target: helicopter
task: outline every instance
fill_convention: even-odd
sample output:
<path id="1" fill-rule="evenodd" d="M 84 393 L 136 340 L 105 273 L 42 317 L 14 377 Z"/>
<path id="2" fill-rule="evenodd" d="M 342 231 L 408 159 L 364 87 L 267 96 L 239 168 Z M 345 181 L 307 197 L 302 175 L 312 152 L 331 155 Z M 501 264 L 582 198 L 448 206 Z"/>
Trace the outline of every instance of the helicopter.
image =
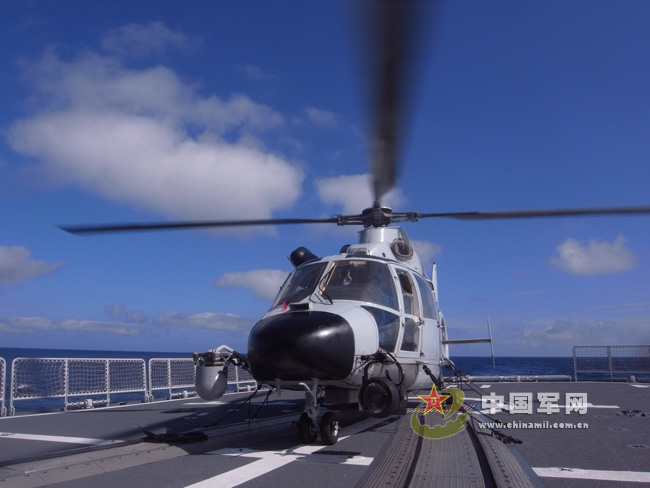
<path id="1" fill-rule="evenodd" d="M 305 391 L 305 408 L 298 421 L 298 433 L 302 443 L 312 443 L 319 435 L 324 444 L 335 444 L 341 434 L 337 411 L 354 404 L 371 417 L 383 418 L 399 413 L 409 392 L 443 385 L 442 369 L 451 365 L 449 345 L 470 342 L 486 342 L 490 339 L 451 340 L 440 306 L 436 265 L 427 273 L 406 232 L 396 224 L 430 218 L 481 220 L 615 214 L 649 214 L 650 206 L 631 207 L 442 213 L 396 212 L 382 204 L 382 198 L 397 184 L 405 99 L 408 94 L 408 60 L 412 51 L 413 30 L 420 14 L 417 1 L 377 0 L 366 4 L 373 14 L 375 33 L 372 43 L 373 115 L 370 158 L 373 183 L 373 205 L 358 214 L 317 219 L 305 218 L 69 226 L 61 228 L 76 234 L 214 227 L 241 227 L 271 225 L 312 224 L 358 225 L 362 227 L 357 243 L 343 246 L 337 254 L 320 258 L 304 247 L 298 247 L 289 256 L 294 268 L 282 286 L 270 309 L 251 329 L 246 355 L 225 345 L 206 352 L 195 353 L 197 393 L 206 400 L 217 400 L 226 392 L 229 366 L 246 367 L 260 386 L 265 385 L 278 394 L 285 390 Z"/>

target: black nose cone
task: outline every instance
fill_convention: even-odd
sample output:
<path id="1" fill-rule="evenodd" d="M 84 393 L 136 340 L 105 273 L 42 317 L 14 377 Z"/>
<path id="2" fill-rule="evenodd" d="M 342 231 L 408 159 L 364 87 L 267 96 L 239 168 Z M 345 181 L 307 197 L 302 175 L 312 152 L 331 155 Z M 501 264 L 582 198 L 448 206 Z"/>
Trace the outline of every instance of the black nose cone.
<path id="1" fill-rule="evenodd" d="M 342 380 L 350 374 L 354 360 L 354 335 L 350 324 L 341 316 L 327 312 L 317 311 L 294 311 L 268 317 L 257 323 L 251 332 L 248 343 L 248 357 L 252 374 L 257 381 L 270 381 L 277 379 L 292 381 L 304 381 L 316 378 L 323 380 Z"/>

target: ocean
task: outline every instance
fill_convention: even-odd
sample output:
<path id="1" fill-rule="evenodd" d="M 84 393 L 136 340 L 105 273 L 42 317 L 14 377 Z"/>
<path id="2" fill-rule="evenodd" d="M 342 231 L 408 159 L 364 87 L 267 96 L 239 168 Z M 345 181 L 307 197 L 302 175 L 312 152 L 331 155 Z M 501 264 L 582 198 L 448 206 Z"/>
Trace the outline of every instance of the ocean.
<path id="1" fill-rule="evenodd" d="M 454 357 L 453 360 L 457 368 L 461 370 L 464 375 L 481 376 L 519 376 L 542 375 L 565 375 L 573 377 L 573 357 L 496 357 L 496 366 L 492 367 L 492 357 Z M 20 357 L 43 358 L 100 358 L 123 359 L 133 358 L 144 359 L 147 365 L 150 358 L 190 358 L 192 353 L 172 352 L 151 352 L 80 350 L 43 349 L 0 348 L 0 357 L 5 359 L 6 364 L 5 379 L 5 405 L 9 405 L 9 391 L 11 387 L 11 364 L 14 359 Z M 16 401 L 15 406 L 17 412 L 47 411 L 61 409 L 63 404 L 63 398 L 45 398 Z M 142 400 L 143 394 L 123 393 L 116 396 L 116 402 L 112 401 L 115 395 L 111 395 L 111 403 L 128 402 Z"/>

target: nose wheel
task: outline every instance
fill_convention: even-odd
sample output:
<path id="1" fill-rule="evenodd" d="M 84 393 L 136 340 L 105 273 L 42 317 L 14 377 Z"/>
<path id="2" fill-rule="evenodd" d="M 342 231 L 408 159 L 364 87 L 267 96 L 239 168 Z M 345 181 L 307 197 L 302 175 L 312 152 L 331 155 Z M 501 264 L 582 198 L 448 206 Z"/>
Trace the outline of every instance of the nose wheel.
<path id="1" fill-rule="evenodd" d="M 304 384 L 306 390 L 305 405 L 305 409 L 298 421 L 298 431 L 300 442 L 304 444 L 310 444 L 314 442 L 319 434 L 324 445 L 334 445 L 338 440 L 340 432 L 340 425 L 337 417 L 335 413 L 329 411 L 320 417 L 320 408 L 317 403 L 318 381 L 314 379 L 314 385 L 310 388 Z"/>
<path id="2" fill-rule="evenodd" d="M 335 444 L 338 440 L 340 431 L 340 426 L 335 414 L 332 412 L 328 412 L 323 415 L 320 421 L 320 433 L 322 442 L 326 445 L 331 445 Z"/>
<path id="3" fill-rule="evenodd" d="M 322 443 L 326 445 L 334 445 L 338 441 L 340 432 L 340 425 L 336 415 L 332 412 L 326 412 L 317 424 L 312 421 L 306 413 L 302 414 L 298 422 L 298 431 L 300 442 L 304 444 L 310 444 L 316 441 L 318 434 L 320 434 Z"/>
<path id="4" fill-rule="evenodd" d="M 303 413 L 300 417 L 298 423 L 298 431 L 300 442 L 304 444 L 309 444 L 313 443 L 316 439 L 318 432 L 319 431 L 315 428 L 314 424 L 307 414 L 308 413 Z"/>

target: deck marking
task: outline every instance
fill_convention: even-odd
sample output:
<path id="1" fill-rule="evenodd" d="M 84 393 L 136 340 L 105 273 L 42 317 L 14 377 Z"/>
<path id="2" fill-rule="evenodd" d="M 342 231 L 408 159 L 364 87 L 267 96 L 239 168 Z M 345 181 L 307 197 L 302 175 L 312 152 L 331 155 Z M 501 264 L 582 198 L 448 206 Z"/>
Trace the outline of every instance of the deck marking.
<path id="1" fill-rule="evenodd" d="M 590 403 L 586 403 L 586 407 L 589 409 L 590 408 L 612 409 L 620 409 L 621 407 L 617 405 L 595 405 Z M 561 405 L 560 407 L 566 407 L 562 405 Z"/>
<path id="2" fill-rule="evenodd" d="M 188 486 L 184 488 L 232 488 L 263 475 L 297 460 L 310 461 L 310 456 L 319 451 L 331 447 L 324 445 L 300 445 L 281 451 L 260 451 L 244 448 L 226 448 L 208 452 L 204 454 L 218 454 L 230 456 L 239 456 L 258 459 L 250 463 Z M 367 466 L 374 459 L 360 456 L 347 459 L 342 464 L 362 465 Z M 338 438 L 340 442 L 360 432 L 366 428 L 365 422 L 361 422 L 353 427 L 345 430 L 351 434 Z M 313 460 L 317 462 L 323 462 L 322 458 L 334 456 L 320 454 Z"/>
<path id="3" fill-rule="evenodd" d="M 550 467 L 546 468 L 532 468 L 539 477 L 566 478 L 583 479 L 634 482 L 650 482 L 650 472 L 624 471 L 598 470 L 571 468 Z"/>
<path id="4" fill-rule="evenodd" d="M 0 438 L 42 441 L 91 445 L 107 445 L 124 441 L 118 440 L 112 440 L 88 438 L 80 437 L 60 436 L 18 433 L 0 432 Z"/>
<path id="5" fill-rule="evenodd" d="M 305 452 L 298 449 L 291 449 L 284 451 L 262 451 L 240 448 L 224 448 L 218 450 L 209 452 L 208 454 L 216 454 L 235 457 L 241 457 L 261 459 L 275 457 L 279 455 L 286 456 L 293 456 L 295 461 L 304 461 L 328 464 L 340 464 L 368 466 L 372 462 L 374 458 L 362 456 L 351 456 L 345 453 L 337 454 L 330 452 L 326 454 L 319 454 L 318 451 L 310 452 Z M 319 450 L 329 446 L 314 446 Z"/>
<path id="6" fill-rule="evenodd" d="M 240 449 L 229 448 L 212 451 L 205 454 L 221 454 L 231 456 L 239 456 L 258 459 L 257 460 L 242 466 L 213 477 L 188 486 L 185 488 L 207 488 L 211 487 L 228 488 L 232 488 L 270 472 L 303 457 L 308 456 L 320 450 L 331 446 L 316 445 L 312 446 L 308 445 L 304 445 L 282 451 L 256 451 L 248 449 Z"/>
<path id="7" fill-rule="evenodd" d="M 219 401 L 221 400 L 217 400 L 215 401 L 211 401 L 189 402 L 184 402 L 183 405 L 186 406 L 188 405 L 193 406 L 204 406 L 208 407 L 216 405 L 224 405 L 230 402 Z"/>

